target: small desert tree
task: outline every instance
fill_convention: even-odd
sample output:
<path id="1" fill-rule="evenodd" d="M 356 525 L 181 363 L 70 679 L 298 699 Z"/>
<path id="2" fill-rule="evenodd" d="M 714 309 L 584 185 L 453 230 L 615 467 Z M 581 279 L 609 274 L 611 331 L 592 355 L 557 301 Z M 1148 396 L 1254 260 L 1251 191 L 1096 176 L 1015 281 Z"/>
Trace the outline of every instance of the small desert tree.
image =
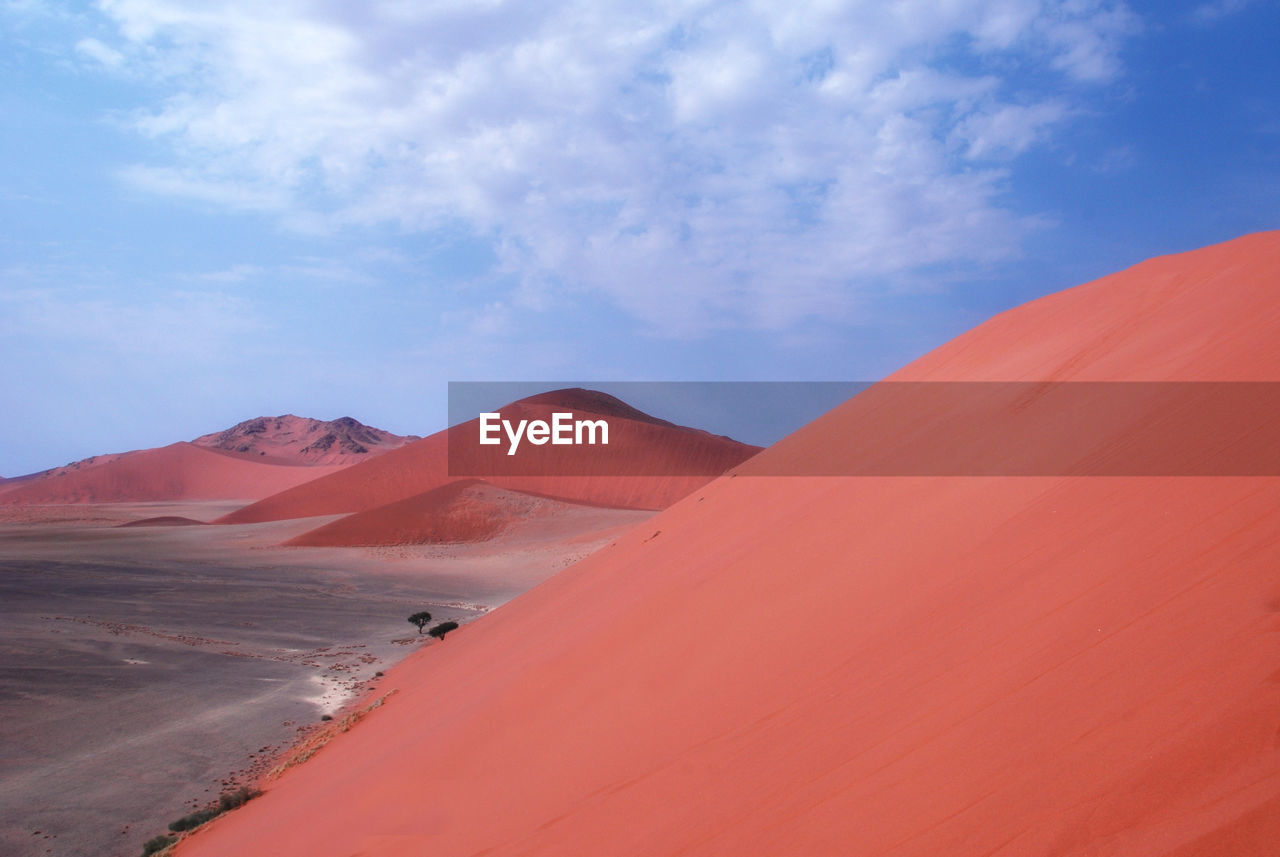
<path id="1" fill-rule="evenodd" d="M 421 611 L 410 616 L 407 621 L 417 626 L 420 635 L 426 625 L 433 618 L 429 612 Z"/>
<path id="2" fill-rule="evenodd" d="M 453 621 L 448 621 L 437 625 L 429 630 L 429 635 L 442 641 L 447 633 L 458 628 L 458 623 Z"/>

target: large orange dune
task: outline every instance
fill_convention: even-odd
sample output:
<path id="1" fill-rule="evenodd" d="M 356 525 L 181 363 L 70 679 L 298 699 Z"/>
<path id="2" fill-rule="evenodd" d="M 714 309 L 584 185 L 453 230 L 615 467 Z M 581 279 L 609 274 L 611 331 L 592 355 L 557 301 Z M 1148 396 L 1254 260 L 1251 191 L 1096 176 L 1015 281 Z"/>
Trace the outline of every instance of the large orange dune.
<path id="1" fill-rule="evenodd" d="M 418 857 L 422 855 L 838 855 L 842 857 L 1014 857 L 1259 857 L 1276 854 L 1280 824 L 1280 481 L 1273 477 L 780 477 L 740 475 L 718 479 L 565 572 L 395 667 L 376 691 L 387 702 L 250 803 L 179 843 L 180 857 Z M 903 370 L 900 380 L 1280 380 L 1280 233 L 1265 233 L 1179 256 L 1164 257 L 1000 315 Z M 855 443 L 868 428 L 856 397 L 742 467 L 782 470 Z"/>
<path id="2" fill-rule="evenodd" d="M 499 409 L 506 419 L 550 420 L 552 412 L 569 410 L 580 417 L 599 416 L 610 418 L 610 444 L 584 455 L 581 447 L 542 447 L 543 458 L 521 455 L 512 465 L 531 460 L 535 468 L 494 473 L 462 466 L 506 463 L 504 450 L 497 447 L 473 448 L 474 457 L 455 456 L 453 476 L 450 472 L 450 437 L 471 440 L 479 435 L 476 420 L 442 431 L 344 471 L 264 499 L 221 518 L 218 523 L 248 523 L 364 511 L 428 492 L 458 477 L 481 476 L 500 487 L 577 502 L 613 507 L 654 510 L 664 508 L 757 452 L 760 448 L 652 417 L 606 394 L 571 388 L 531 397 Z"/>

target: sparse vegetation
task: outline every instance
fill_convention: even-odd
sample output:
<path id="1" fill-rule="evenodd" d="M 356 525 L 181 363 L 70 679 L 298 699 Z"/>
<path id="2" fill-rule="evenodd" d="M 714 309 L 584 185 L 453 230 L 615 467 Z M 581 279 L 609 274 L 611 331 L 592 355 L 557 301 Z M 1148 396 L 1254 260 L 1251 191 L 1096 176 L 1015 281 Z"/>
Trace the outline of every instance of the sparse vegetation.
<path id="1" fill-rule="evenodd" d="M 143 846 L 142 857 L 147 857 L 165 849 L 171 845 L 176 841 L 176 837 L 172 835 L 161 835 L 148 840 Z"/>
<path id="2" fill-rule="evenodd" d="M 439 624 L 431 628 L 427 633 L 432 637 L 443 640 L 447 633 L 458 628 L 458 623 L 453 621 L 448 621 Z"/>
<path id="3" fill-rule="evenodd" d="M 307 761 L 326 745 L 338 734 L 346 732 L 364 717 L 384 704 L 387 699 L 396 693 L 397 689 L 393 689 L 364 708 L 347 715 L 333 727 L 321 730 L 296 751 L 291 757 L 268 772 L 267 779 L 272 780 L 278 777 L 288 769 Z"/>
<path id="4" fill-rule="evenodd" d="M 321 721 L 329 721 L 333 720 L 333 716 L 329 714 L 325 714 L 320 717 Z"/>
<path id="5" fill-rule="evenodd" d="M 169 829 L 175 833 L 189 831 L 226 812 L 239 807 L 261 793 L 257 790 L 246 787 L 241 787 L 233 791 L 221 794 L 217 801 L 204 808 L 180 818 L 169 824 Z M 166 837 L 156 837 L 147 844 L 150 844 L 162 839 L 169 841 Z M 144 852 L 144 857 L 152 852 Z"/>
<path id="6" fill-rule="evenodd" d="M 182 817 L 170 823 L 168 828 L 174 832 L 185 832 L 201 825 L 220 814 L 220 810 L 214 806 L 210 806 Z"/>
<path id="7" fill-rule="evenodd" d="M 431 621 L 432 617 L 430 613 L 425 611 L 421 611 L 413 614 L 408 618 L 408 622 L 417 626 L 419 635 L 425 626 Z"/>
<path id="8" fill-rule="evenodd" d="M 225 812 L 239 807 L 262 793 L 256 789 L 242 786 L 234 791 L 220 795 L 218 805 L 221 811 Z"/>

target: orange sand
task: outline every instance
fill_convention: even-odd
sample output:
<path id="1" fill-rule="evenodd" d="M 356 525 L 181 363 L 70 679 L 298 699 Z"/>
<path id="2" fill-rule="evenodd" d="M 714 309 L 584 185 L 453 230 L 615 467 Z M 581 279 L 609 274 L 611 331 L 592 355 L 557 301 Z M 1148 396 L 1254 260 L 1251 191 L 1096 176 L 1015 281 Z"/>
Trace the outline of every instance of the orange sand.
<path id="1" fill-rule="evenodd" d="M 1241 857 L 1273 855 L 1280 838 L 1280 480 L 1273 478 L 796 478 L 739 476 L 718 479 L 562 574 L 397 666 L 377 691 L 399 690 L 386 704 L 242 809 L 214 822 L 177 847 L 180 857 L 419 857 L 423 855 L 779 855 Z M 1280 372 L 1280 234 L 1267 232 L 1181 256 L 1162 258 L 1003 314 L 902 370 L 901 379 L 1276 380 Z M 858 433 L 852 402 L 821 418 L 753 461 L 822 455 Z"/>
<path id="2" fill-rule="evenodd" d="M 477 542 L 491 539 L 516 521 L 523 521 L 553 512 L 568 505 L 554 500 L 502 489 L 478 479 L 459 479 L 419 495 L 344 517 L 291 539 L 283 544 L 290 546 L 353 546 L 408 545 Z"/>
<path id="3" fill-rule="evenodd" d="M 46 504 L 189 500 L 252 499 L 269 495 L 342 469 L 343 465 L 305 466 L 261 463 L 182 442 L 164 447 L 99 457 L 22 480 L 0 491 L 0 504 Z"/>

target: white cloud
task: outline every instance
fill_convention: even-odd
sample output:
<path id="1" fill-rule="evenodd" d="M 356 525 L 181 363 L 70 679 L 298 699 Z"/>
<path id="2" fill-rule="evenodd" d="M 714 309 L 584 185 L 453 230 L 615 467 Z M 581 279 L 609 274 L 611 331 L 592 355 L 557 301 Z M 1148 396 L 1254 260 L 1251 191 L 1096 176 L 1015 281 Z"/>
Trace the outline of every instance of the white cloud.
<path id="1" fill-rule="evenodd" d="M 76 51 L 108 68 L 118 68 L 124 61 L 124 55 L 119 51 L 112 48 L 95 38 L 84 38 L 75 44 Z"/>
<path id="2" fill-rule="evenodd" d="M 991 111 L 974 113 L 960 122 L 954 132 L 955 138 L 966 143 L 966 156 L 973 159 L 999 157 L 1019 154 L 1048 136 L 1052 126 L 1069 118 L 1070 110 L 1061 102 L 1047 101 L 1029 106 L 1006 105 Z"/>
<path id="3" fill-rule="evenodd" d="M 120 171 L 121 177 L 136 187 L 153 193 L 182 196 L 237 210 L 252 210 L 283 211 L 291 200 L 287 188 L 257 180 L 251 181 L 239 174 L 231 175 L 219 172 L 214 163 L 206 163 L 203 170 L 194 168 L 153 167 L 142 165 L 133 165 Z"/>
<path id="4" fill-rule="evenodd" d="M 805 316 L 846 313 L 863 289 L 934 266 L 983 265 L 1012 255 L 1034 221 L 1003 208 L 1011 158 L 1046 139 L 1072 115 L 1083 88 L 1119 74 L 1118 50 L 1137 20 L 1120 3 L 1099 0 L 994 0 L 743 3 L 716 2 L 416 3 L 383 0 L 357 4 L 288 0 L 266 6 L 241 0 L 210 5 L 169 0 L 102 0 L 101 7 L 130 47 L 123 54 L 168 82 L 169 99 L 138 116 L 137 128 L 171 148 L 172 163 L 133 166 L 126 178 L 153 192 L 189 196 L 231 208 L 273 211 L 298 226 L 388 223 L 418 231 L 463 222 L 496 244 L 501 265 L 521 283 L 512 303 L 578 290 L 602 294 L 653 327 L 674 334 L 695 334 L 717 326 L 783 327 Z M 1025 72 L 1053 81 L 1053 93 L 1021 85 Z"/>
<path id="5" fill-rule="evenodd" d="M 93 288 L 52 288 L 7 286 L 0 290 L 0 331 L 13 341 L 30 338 L 40 341 L 49 353 L 59 353 L 64 345 L 69 351 L 107 356 L 104 365 L 113 364 L 124 356 L 156 360 L 218 360 L 250 337 L 261 334 L 267 327 L 245 299 L 214 292 L 172 291 L 153 299 L 108 296 Z M 2 274 L 0 282 L 10 283 L 14 278 L 11 271 Z"/>
<path id="6" fill-rule="evenodd" d="M 1192 19 L 1198 23 L 1210 23 L 1222 18 L 1241 12 L 1251 4 L 1252 0 L 1212 0 L 1212 2 L 1207 2 L 1200 5 L 1192 12 Z"/>

